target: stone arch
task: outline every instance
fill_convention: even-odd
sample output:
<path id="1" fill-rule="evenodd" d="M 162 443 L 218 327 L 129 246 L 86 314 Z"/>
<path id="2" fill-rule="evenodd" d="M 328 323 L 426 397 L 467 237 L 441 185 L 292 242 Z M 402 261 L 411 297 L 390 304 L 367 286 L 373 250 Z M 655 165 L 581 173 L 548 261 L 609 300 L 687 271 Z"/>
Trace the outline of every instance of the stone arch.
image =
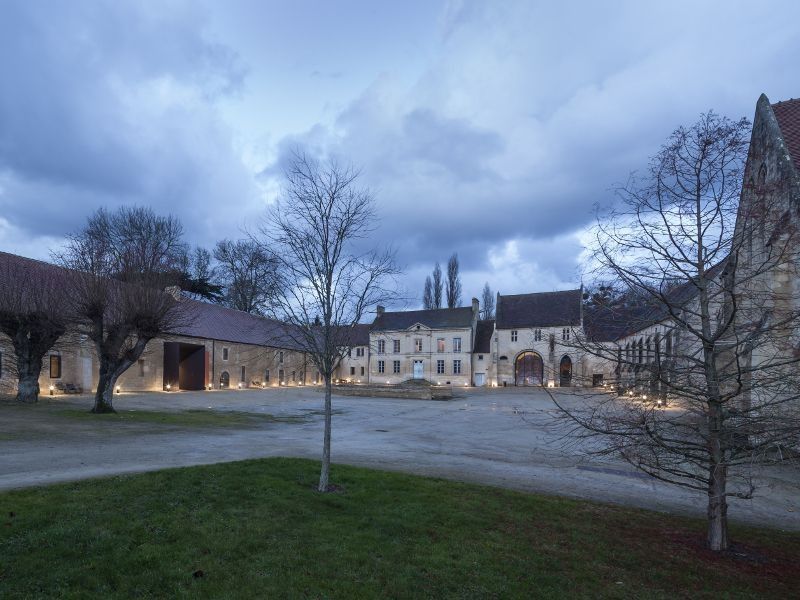
<path id="1" fill-rule="evenodd" d="M 562 387 L 568 387 L 572 385 L 573 365 L 573 361 L 569 355 L 566 354 L 562 356 L 559 365 L 559 385 Z"/>
<path id="2" fill-rule="evenodd" d="M 519 353 L 516 357 L 514 362 L 515 380 L 515 385 L 520 386 L 540 386 L 544 384 L 544 364 L 541 355 L 531 350 L 527 350 Z"/>
<path id="3" fill-rule="evenodd" d="M 220 376 L 219 385 L 220 389 L 229 388 L 230 386 L 230 376 L 227 371 L 223 371 Z"/>

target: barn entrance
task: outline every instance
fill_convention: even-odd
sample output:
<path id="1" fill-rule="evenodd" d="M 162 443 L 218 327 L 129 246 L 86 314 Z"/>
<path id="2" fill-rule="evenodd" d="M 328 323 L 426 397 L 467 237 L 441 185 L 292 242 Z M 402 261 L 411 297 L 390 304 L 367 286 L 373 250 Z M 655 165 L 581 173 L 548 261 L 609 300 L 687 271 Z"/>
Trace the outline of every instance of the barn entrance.
<path id="1" fill-rule="evenodd" d="M 543 385 L 543 361 L 541 357 L 537 352 L 527 351 L 518 355 L 515 362 L 515 385 L 520 386 L 539 386 Z"/>
<path id="2" fill-rule="evenodd" d="M 164 342 L 163 387 L 168 389 L 195 390 L 202 390 L 205 386 L 205 378 L 206 364 L 205 347 L 202 345 L 177 342 Z"/>

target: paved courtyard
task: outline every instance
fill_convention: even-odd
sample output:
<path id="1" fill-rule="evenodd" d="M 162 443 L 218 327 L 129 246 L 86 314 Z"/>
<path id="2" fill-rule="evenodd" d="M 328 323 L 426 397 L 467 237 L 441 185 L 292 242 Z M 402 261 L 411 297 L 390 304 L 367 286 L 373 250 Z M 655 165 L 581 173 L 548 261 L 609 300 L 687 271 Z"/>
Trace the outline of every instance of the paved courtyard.
<path id="1" fill-rule="evenodd" d="M 459 390 L 459 397 L 447 402 L 411 400 L 334 397 L 333 440 L 332 455 L 335 462 L 407 472 L 696 515 L 704 514 L 703 496 L 649 479 L 621 461 L 582 457 L 573 447 L 565 446 L 564 429 L 553 417 L 556 408 L 542 390 L 502 390 Z M 313 389 L 294 388 L 247 391 L 123 394 L 114 401 L 118 411 L 138 410 L 179 412 L 193 410 L 235 411 L 265 417 L 242 425 L 198 426 L 110 420 L 81 414 L 92 406 L 90 396 L 46 398 L 37 406 L 19 406 L 8 402 L 0 404 L 0 489 L 5 489 L 114 474 L 269 456 L 320 457 L 322 434 L 322 393 Z M 796 471 L 781 467 L 765 472 L 755 500 L 731 500 L 730 520 L 800 530 L 800 501 Z M 580 396 L 564 396 L 564 402 L 580 402 Z"/>

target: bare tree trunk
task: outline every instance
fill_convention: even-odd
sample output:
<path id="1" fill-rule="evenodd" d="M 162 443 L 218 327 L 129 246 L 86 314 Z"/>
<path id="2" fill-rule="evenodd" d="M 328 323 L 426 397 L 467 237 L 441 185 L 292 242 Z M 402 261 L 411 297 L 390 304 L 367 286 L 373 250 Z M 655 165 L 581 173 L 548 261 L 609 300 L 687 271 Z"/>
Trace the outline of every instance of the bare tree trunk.
<path id="1" fill-rule="evenodd" d="M 18 365 L 19 371 L 16 401 L 26 403 L 37 403 L 40 391 L 39 382 L 39 378 L 41 370 L 41 360 L 38 365 L 31 365 L 30 362 L 25 365 Z"/>
<path id="2" fill-rule="evenodd" d="M 727 478 L 727 467 L 724 463 L 721 435 L 722 406 L 714 402 L 710 406 L 709 425 L 709 455 L 711 459 L 709 467 L 708 496 L 708 535 L 707 542 L 710 549 L 714 551 L 724 550 L 728 548 L 727 506 L 726 490 Z"/>
<path id="3" fill-rule="evenodd" d="M 113 392 L 117 377 L 115 373 L 101 370 L 98 385 L 96 392 L 94 405 L 91 411 L 93 413 L 112 413 L 116 412 L 113 406 Z"/>
<path id="4" fill-rule="evenodd" d="M 324 437 L 322 461 L 318 491 L 323 493 L 328 491 L 329 485 L 330 461 L 331 429 L 331 403 L 332 385 L 331 374 L 327 373 L 324 375 L 325 383 L 325 418 Z"/>

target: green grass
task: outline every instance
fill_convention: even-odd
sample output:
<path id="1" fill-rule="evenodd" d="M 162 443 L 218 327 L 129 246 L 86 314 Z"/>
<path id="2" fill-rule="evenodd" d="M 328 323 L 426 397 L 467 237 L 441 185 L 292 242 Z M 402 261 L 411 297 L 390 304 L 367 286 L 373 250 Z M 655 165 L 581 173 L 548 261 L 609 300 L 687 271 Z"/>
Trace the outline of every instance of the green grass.
<path id="1" fill-rule="evenodd" d="M 240 598 L 505 597 L 645 597 L 797 597 L 800 535 L 750 529 L 733 529 L 732 534 L 748 557 L 714 556 L 702 549 L 703 522 L 643 511 L 336 465 L 332 475 L 340 490 L 324 495 L 314 492 L 318 463 L 293 459 L 269 459 L 161 471 L 0 494 L 0 598 L 77 597 L 81 598 L 176 597 Z"/>
<path id="2" fill-rule="evenodd" d="M 119 410 L 115 413 L 101 414 L 92 414 L 88 410 L 78 409 L 62 409 L 57 413 L 68 418 L 94 422 L 121 422 L 159 424 L 186 427 L 216 427 L 257 425 L 263 423 L 300 423 L 308 420 L 303 416 L 279 416 L 263 413 L 251 413 L 239 411 L 221 411 L 198 409 L 179 411 Z"/>

